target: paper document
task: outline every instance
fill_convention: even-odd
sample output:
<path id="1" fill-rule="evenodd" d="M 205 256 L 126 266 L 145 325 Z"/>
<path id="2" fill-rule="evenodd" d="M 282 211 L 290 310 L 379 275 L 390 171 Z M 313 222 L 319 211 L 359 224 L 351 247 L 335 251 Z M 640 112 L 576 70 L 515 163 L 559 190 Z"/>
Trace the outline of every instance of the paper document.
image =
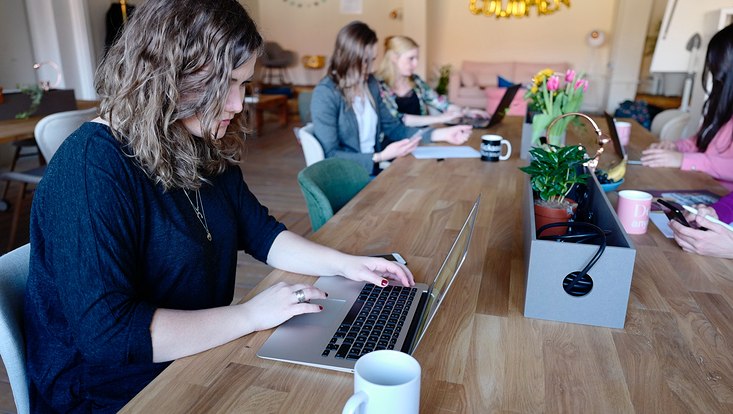
<path id="1" fill-rule="evenodd" d="M 420 146 L 411 153 L 418 159 L 456 158 L 480 158 L 480 153 L 476 150 L 468 146 Z"/>
<path id="2" fill-rule="evenodd" d="M 649 218 L 657 227 L 663 233 L 665 237 L 669 238 L 673 238 L 673 232 L 669 224 L 669 220 L 663 212 L 659 211 L 653 211 L 649 213 Z"/>

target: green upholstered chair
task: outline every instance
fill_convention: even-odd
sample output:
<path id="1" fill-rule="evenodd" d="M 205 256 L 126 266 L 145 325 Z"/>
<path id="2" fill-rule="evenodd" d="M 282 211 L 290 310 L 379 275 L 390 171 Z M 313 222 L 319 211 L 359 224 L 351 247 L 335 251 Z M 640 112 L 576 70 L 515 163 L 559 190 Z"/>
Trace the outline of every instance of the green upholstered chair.
<path id="1" fill-rule="evenodd" d="M 337 158 L 330 158 L 315 163 L 301 170 L 298 175 L 298 181 L 305 199 L 311 221 L 313 231 L 316 231 L 348 202 L 363 188 L 369 183 L 370 177 L 363 167 L 353 161 Z"/>

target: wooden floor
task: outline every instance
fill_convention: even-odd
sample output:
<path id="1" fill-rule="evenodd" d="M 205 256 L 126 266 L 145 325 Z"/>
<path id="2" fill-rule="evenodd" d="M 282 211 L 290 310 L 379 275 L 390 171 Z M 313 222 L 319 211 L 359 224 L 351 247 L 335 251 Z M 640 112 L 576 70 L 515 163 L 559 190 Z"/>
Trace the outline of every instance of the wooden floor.
<path id="1" fill-rule="evenodd" d="M 296 179 L 297 174 L 305 165 L 303 155 L 292 131 L 292 126 L 285 128 L 278 127 L 276 123 L 266 123 L 259 136 L 247 137 L 247 151 L 243 168 L 246 181 L 250 188 L 263 204 L 269 207 L 272 214 L 286 225 L 288 229 L 302 235 L 308 236 L 312 232 L 305 203 Z M 265 276 L 273 269 L 268 266 L 256 261 L 244 253 L 239 254 L 234 302 L 238 301 Z M 4 365 L 0 364 L 0 414 L 16 412 Z M 28 229 L 31 200 L 30 195 L 22 206 L 23 212 L 16 247 L 28 242 Z M 9 231 L 12 211 L 0 212 L 0 252 L 7 251 L 7 236 Z M 7 199 L 14 200 L 16 196 L 16 186 L 11 186 Z"/>

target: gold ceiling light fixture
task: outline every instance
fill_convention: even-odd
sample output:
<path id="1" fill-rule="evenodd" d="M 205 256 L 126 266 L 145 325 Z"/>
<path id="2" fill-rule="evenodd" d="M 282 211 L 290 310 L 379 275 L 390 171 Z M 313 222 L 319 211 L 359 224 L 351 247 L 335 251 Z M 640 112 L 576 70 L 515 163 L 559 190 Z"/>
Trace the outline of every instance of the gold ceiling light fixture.
<path id="1" fill-rule="evenodd" d="M 126 22 L 128 17 L 127 14 L 127 7 L 126 0 L 120 0 L 121 13 L 122 15 L 123 23 L 125 23 Z"/>
<path id="2" fill-rule="evenodd" d="M 516 17 L 518 18 L 530 16 L 530 8 L 535 7 L 538 16 L 549 15 L 559 10 L 563 3 L 568 9 L 570 6 L 570 0 L 508 0 L 505 5 L 504 0 L 470 0 L 469 7 L 470 12 L 476 15 L 482 14 L 486 16 L 495 16 L 497 19 L 502 18 Z"/>

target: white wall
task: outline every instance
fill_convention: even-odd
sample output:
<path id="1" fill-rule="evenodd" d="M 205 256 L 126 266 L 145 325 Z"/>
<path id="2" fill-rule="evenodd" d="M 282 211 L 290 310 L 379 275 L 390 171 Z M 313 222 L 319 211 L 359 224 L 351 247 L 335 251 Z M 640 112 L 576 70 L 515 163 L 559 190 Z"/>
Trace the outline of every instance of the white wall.
<path id="1" fill-rule="evenodd" d="M 608 100 L 605 108 L 609 113 L 613 113 L 620 103 L 626 100 L 633 100 L 640 82 L 639 76 L 648 24 L 653 2 L 652 0 L 619 0 L 617 4 L 615 31 L 612 36 L 612 44 Z"/>
<path id="2" fill-rule="evenodd" d="M 380 54 L 383 47 L 383 41 L 388 35 L 403 34 L 402 21 L 389 19 L 389 13 L 393 8 L 403 7 L 403 0 L 363 0 L 363 14 L 340 14 L 340 1 L 336 0 L 324 1 L 317 6 L 299 7 L 290 3 L 307 3 L 302 1 L 260 0 L 259 5 L 259 16 L 258 25 L 265 39 L 278 42 L 284 49 L 296 51 L 300 57 L 306 55 L 325 55 L 328 59 L 331 55 L 336 35 L 340 28 L 354 20 L 360 20 L 368 24 L 377 34 L 380 40 Z M 299 63 L 288 70 L 294 84 L 315 84 L 325 75 L 325 70 L 307 70 Z"/>
<path id="3" fill-rule="evenodd" d="M 0 86 L 6 89 L 15 89 L 17 85 L 24 85 L 36 83 L 35 71 L 31 68 L 34 62 L 33 53 L 29 31 L 24 0 L 0 0 Z"/>
<path id="4" fill-rule="evenodd" d="M 447 64 L 459 69 L 463 60 L 494 61 L 544 62 L 548 63 L 569 62 L 576 70 L 588 72 L 591 86 L 586 96 L 585 106 L 597 108 L 601 106 L 609 46 L 605 45 L 597 50 L 586 45 L 586 37 L 592 30 L 613 31 L 613 19 L 616 1 L 574 1 L 569 9 L 563 5 L 558 12 L 548 16 L 537 16 L 534 7 L 530 12 L 530 17 L 504 19 L 470 14 L 467 1 L 428 0 L 429 13 L 428 30 L 428 69 Z M 530 79 L 511 79 L 515 82 L 528 82 Z"/>

